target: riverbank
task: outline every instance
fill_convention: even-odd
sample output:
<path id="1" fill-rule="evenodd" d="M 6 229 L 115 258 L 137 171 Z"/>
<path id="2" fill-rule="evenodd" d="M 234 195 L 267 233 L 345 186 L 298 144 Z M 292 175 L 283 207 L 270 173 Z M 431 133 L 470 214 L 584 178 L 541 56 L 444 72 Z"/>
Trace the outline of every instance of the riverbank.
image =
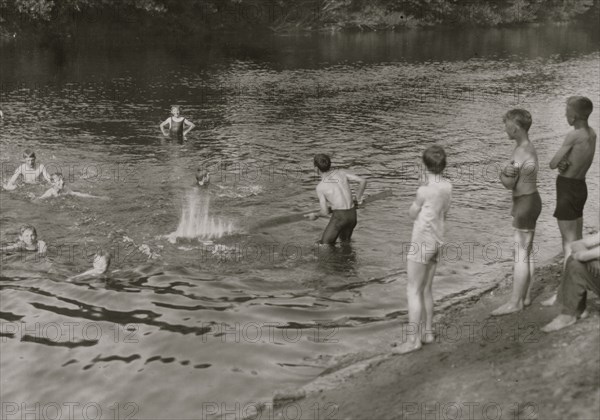
<path id="1" fill-rule="evenodd" d="M 448 419 L 593 419 L 600 417 L 600 395 L 598 391 L 600 380 L 600 336 L 599 299 L 595 296 L 588 296 L 589 317 L 569 328 L 550 334 L 543 333 L 540 329 L 558 314 L 558 307 L 543 308 L 539 303 L 557 288 L 562 268 L 558 257 L 536 271 L 536 283 L 533 290 L 534 303 L 521 313 L 499 318 L 490 318 L 490 311 L 507 300 L 511 287 L 509 275 L 498 287 L 449 308 L 436 319 L 437 340 L 419 351 L 405 355 L 391 355 L 392 343 L 401 339 L 401 333 L 384 337 L 360 354 L 348 355 L 301 389 L 277 394 L 274 402 L 276 409 L 273 418 L 299 418 L 291 413 L 300 413 L 302 419 L 418 419 L 425 418 Z"/>

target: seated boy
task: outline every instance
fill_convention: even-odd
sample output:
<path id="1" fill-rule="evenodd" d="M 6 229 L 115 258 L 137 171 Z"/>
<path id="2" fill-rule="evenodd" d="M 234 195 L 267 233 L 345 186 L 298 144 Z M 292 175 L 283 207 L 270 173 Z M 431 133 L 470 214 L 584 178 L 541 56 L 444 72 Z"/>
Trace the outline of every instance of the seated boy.
<path id="1" fill-rule="evenodd" d="M 431 343 L 434 339 L 432 330 L 433 310 L 432 284 L 437 264 L 440 247 L 443 243 L 446 216 L 450 206 L 452 191 L 452 185 L 448 180 L 444 179 L 441 175 L 446 166 L 446 154 L 442 147 L 433 145 L 423 152 L 423 161 L 427 169 L 425 185 L 418 188 L 416 198 L 409 210 L 409 216 L 415 220 L 411 240 L 411 246 L 415 248 L 415 252 L 407 255 L 407 274 L 408 278 L 407 289 L 409 316 L 409 325 L 413 330 L 410 336 L 403 337 L 403 342 L 394 349 L 394 353 L 406 353 L 417 350 L 422 347 L 422 343 Z"/>
<path id="2" fill-rule="evenodd" d="M 509 139 L 516 141 L 516 146 L 511 157 L 511 162 L 507 164 L 500 174 L 500 180 L 505 188 L 512 190 L 512 197 L 513 205 L 512 210 L 514 233 L 515 251 L 512 295 L 508 302 L 495 310 L 490 314 L 496 316 L 510 314 L 521 310 L 531 302 L 530 292 L 534 273 L 534 261 L 532 255 L 533 243 L 537 219 L 541 213 L 542 203 L 537 187 L 537 174 L 539 169 L 536 151 L 528 136 L 528 131 L 532 123 L 531 113 L 523 109 L 514 109 L 507 112 L 504 117 L 505 129 Z"/>
<path id="3" fill-rule="evenodd" d="M 311 220 L 315 220 L 320 216 L 328 216 L 331 212 L 331 217 L 319 243 L 322 244 L 335 244 L 338 236 L 342 242 L 349 242 L 357 222 L 356 208 L 352 198 L 352 193 L 348 181 L 355 181 L 359 183 L 359 188 L 356 197 L 357 204 L 361 204 L 363 194 L 367 184 L 366 180 L 349 172 L 339 169 L 331 169 L 331 162 L 329 156 L 322 154 L 317 154 L 314 158 L 314 164 L 317 168 L 322 178 L 316 189 L 320 204 L 320 212 L 312 213 L 306 216 Z M 331 210 L 328 206 L 327 203 L 331 204 Z"/>
<path id="4" fill-rule="evenodd" d="M 566 108 L 566 117 L 569 124 L 575 129 L 568 133 L 561 147 L 550 162 L 550 168 L 559 170 L 556 182 L 557 203 L 554 215 L 556 219 L 561 233 L 565 264 L 571 254 L 570 244 L 574 241 L 582 239 L 583 229 L 583 210 L 588 195 L 585 177 L 592 164 L 596 147 L 596 133 L 588 124 L 588 119 L 593 110 L 593 104 L 588 98 L 580 96 L 568 97 Z M 556 299 L 556 295 L 541 303 L 544 305 L 552 305 Z"/>
<path id="5" fill-rule="evenodd" d="M 558 301 L 561 306 L 561 313 L 551 322 L 541 329 L 546 332 L 556 331 L 574 324 L 578 318 L 582 316 L 586 306 L 587 289 L 592 290 L 595 294 L 600 296 L 600 234 L 595 234 L 571 243 L 571 254 L 567 262 L 561 280 L 558 293 Z"/>
<path id="6" fill-rule="evenodd" d="M 60 173 L 53 173 L 51 176 L 52 187 L 49 189 L 41 196 L 37 199 L 44 199 L 52 197 L 57 197 L 60 195 L 71 195 L 84 198 L 99 198 L 103 199 L 106 197 L 99 197 L 84 193 L 81 193 L 73 191 L 67 187 L 65 187 L 64 176 Z"/>
<path id="7" fill-rule="evenodd" d="M 45 242 L 41 240 L 37 240 L 37 233 L 35 227 L 28 225 L 23 225 L 20 229 L 20 234 L 17 242 L 12 245 L 3 248 L 2 251 L 25 251 L 36 252 L 39 254 L 44 254 L 47 248 Z"/>
<path id="8" fill-rule="evenodd" d="M 87 277 L 98 277 L 103 275 L 107 273 L 109 267 L 111 262 L 111 256 L 107 251 L 103 250 L 99 250 L 95 255 L 93 263 L 93 268 L 85 272 L 78 275 L 72 277 L 67 280 L 72 281 L 76 279 L 79 279 Z"/>
<path id="9" fill-rule="evenodd" d="M 43 164 L 36 164 L 36 156 L 34 152 L 27 148 L 22 155 L 24 161 L 15 171 L 13 175 L 10 179 L 3 187 L 7 190 L 14 190 L 17 186 L 16 181 L 21 175 L 23 178 L 23 182 L 29 184 L 37 183 L 40 176 L 42 176 L 47 182 L 51 182 L 50 176 Z"/>

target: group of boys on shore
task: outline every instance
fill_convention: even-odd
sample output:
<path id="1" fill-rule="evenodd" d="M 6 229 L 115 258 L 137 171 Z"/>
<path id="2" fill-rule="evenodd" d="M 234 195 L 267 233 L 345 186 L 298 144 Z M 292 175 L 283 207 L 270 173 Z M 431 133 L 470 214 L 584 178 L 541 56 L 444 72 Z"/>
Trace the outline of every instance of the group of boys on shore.
<path id="1" fill-rule="evenodd" d="M 596 145 L 596 134 L 588 124 L 588 119 L 593 109 L 593 103 L 586 97 L 574 96 L 567 99 L 566 112 L 567 121 L 574 129 L 568 133 L 561 147 L 549 163 L 550 168 L 560 171 L 556 181 L 557 201 L 555 214 L 561 234 L 565 260 L 558 300 L 561 304 L 561 314 L 542 330 L 553 331 L 572 324 L 581 316 L 585 307 L 586 288 L 600 293 L 600 239 L 598 235 L 583 240 L 583 210 L 587 197 L 586 175 L 593 161 Z M 442 146 L 434 145 L 424 150 L 422 158 L 426 170 L 408 214 L 414 221 L 411 240 L 417 251 L 407 256 L 407 289 L 409 322 L 418 332 L 394 348 L 394 353 L 408 353 L 434 341 L 432 284 L 444 239 L 445 223 L 452 196 L 452 184 L 442 176 L 446 165 L 446 154 Z M 542 208 L 542 201 L 537 188 L 539 165 L 535 148 L 528 135 L 532 122 L 531 114 L 525 109 L 512 109 L 503 116 L 506 134 L 517 143 L 510 160 L 501 171 L 500 180 L 503 186 L 512 191 L 512 210 L 515 245 L 525 251 L 526 259 L 514 259 L 513 290 L 508 302 L 491 312 L 494 317 L 519 312 L 532 303 L 531 290 L 534 273 L 534 263 L 532 254 L 536 223 Z M 312 161 L 322 177 L 316 189 L 321 211 L 306 215 L 311 220 L 330 215 L 329 222 L 320 239 L 319 244 L 334 245 L 339 237 L 342 243 L 350 241 L 357 222 L 357 207 L 361 204 L 367 183 L 365 179 L 342 169 L 332 168 L 329 156 L 317 153 Z M 41 176 L 53 186 L 40 199 L 65 194 L 94 197 L 65 189 L 62 174 L 48 174 L 43 164 L 36 165 L 34 152 L 25 150 L 23 164 L 19 166 L 4 188 L 15 189 L 17 177 L 22 176 L 25 183 L 34 183 Z M 179 115 L 180 109 L 175 106 L 172 110 L 172 116 L 159 126 L 163 134 L 182 138 L 195 125 Z M 18 242 L 5 249 L 43 252 L 46 244 L 38 240 L 34 226 L 22 226 Z M 98 275 L 105 273 L 110 263 L 110 254 L 101 251 L 94 259 L 94 269 L 83 274 Z M 200 171 L 196 176 L 198 187 L 208 186 L 210 174 Z M 351 181 L 359 183 L 355 199 L 350 186 Z M 541 304 L 554 304 L 554 297 Z"/>

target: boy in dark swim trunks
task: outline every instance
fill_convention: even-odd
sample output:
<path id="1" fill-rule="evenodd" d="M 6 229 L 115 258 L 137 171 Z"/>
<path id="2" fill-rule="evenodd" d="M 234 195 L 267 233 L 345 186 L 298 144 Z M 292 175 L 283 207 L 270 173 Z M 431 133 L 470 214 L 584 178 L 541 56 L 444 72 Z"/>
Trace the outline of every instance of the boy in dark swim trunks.
<path id="1" fill-rule="evenodd" d="M 532 123 L 531 113 L 523 109 L 514 109 L 507 112 L 504 116 L 505 129 L 510 139 L 515 141 L 517 145 L 514 150 L 510 161 L 501 172 L 500 179 L 505 188 L 512 190 L 513 205 L 512 210 L 514 233 L 515 251 L 512 295 L 508 302 L 490 313 L 495 316 L 508 314 L 520 311 L 531 303 L 530 293 L 534 272 L 534 263 L 532 255 L 532 251 L 536 222 L 541 212 L 542 204 L 537 188 L 538 160 L 536 151 L 528 136 L 528 131 Z"/>
<path id="2" fill-rule="evenodd" d="M 185 136 L 196 126 L 184 117 L 180 116 L 180 107 L 176 105 L 171 107 L 171 112 L 172 116 L 168 118 L 162 123 L 160 125 L 160 129 L 164 136 L 168 136 L 174 139 L 182 141 Z M 167 133 L 165 130 L 167 127 L 169 130 Z M 184 127 L 187 126 L 187 129 Z"/>
<path id="3" fill-rule="evenodd" d="M 357 223 L 356 208 L 355 204 L 362 203 L 362 197 L 367 184 L 366 180 L 353 174 L 340 169 L 331 169 L 331 162 L 329 156 L 322 154 L 317 154 L 314 158 L 314 164 L 317 168 L 322 178 L 316 189 L 320 204 L 321 211 L 312 213 L 306 216 L 311 220 L 316 220 L 318 217 L 331 215 L 330 221 L 325 230 L 319 243 L 333 245 L 339 237 L 342 242 L 349 242 L 352 236 L 353 230 Z M 352 200 L 352 192 L 349 185 L 349 180 L 359 182 L 359 187 L 356 197 L 356 203 Z M 327 207 L 329 202 L 331 208 Z"/>
<path id="4" fill-rule="evenodd" d="M 550 162 L 550 168 L 559 170 L 556 182 L 557 202 L 554 216 L 557 220 L 562 238 L 565 265 L 571 253 L 570 243 L 582 239 L 583 223 L 583 210 L 587 197 L 587 189 L 585 177 L 593 161 L 596 147 L 596 134 L 588 124 L 588 119 L 593 110 L 593 104 L 588 98 L 580 96 L 572 96 L 567 99 L 566 116 L 569 125 L 574 127 L 574 130 L 568 133 L 561 147 Z M 541 303 L 546 306 L 554 304 L 556 295 Z"/>

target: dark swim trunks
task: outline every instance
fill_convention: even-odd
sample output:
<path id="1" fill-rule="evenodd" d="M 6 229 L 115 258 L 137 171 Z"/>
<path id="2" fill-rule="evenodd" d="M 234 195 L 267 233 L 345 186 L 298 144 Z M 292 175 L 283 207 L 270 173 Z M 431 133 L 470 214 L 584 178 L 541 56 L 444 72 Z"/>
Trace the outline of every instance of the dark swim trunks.
<path id="1" fill-rule="evenodd" d="M 536 222 L 541 212 L 542 206 L 541 198 L 537 190 L 535 193 L 513 197 L 513 205 L 511 213 L 513 217 L 513 227 L 517 229 L 526 230 L 535 230 Z"/>
<path id="2" fill-rule="evenodd" d="M 556 209 L 553 216 L 559 220 L 574 220 L 583 217 L 583 210 L 588 194 L 585 180 L 569 178 L 559 175 L 556 181 L 557 200 Z"/>
<path id="3" fill-rule="evenodd" d="M 345 210 L 332 210 L 332 215 L 320 241 L 321 244 L 335 244 L 338 236 L 342 242 L 346 242 L 350 240 L 354 229 L 357 223 L 357 219 L 356 208 L 355 207 Z"/>

